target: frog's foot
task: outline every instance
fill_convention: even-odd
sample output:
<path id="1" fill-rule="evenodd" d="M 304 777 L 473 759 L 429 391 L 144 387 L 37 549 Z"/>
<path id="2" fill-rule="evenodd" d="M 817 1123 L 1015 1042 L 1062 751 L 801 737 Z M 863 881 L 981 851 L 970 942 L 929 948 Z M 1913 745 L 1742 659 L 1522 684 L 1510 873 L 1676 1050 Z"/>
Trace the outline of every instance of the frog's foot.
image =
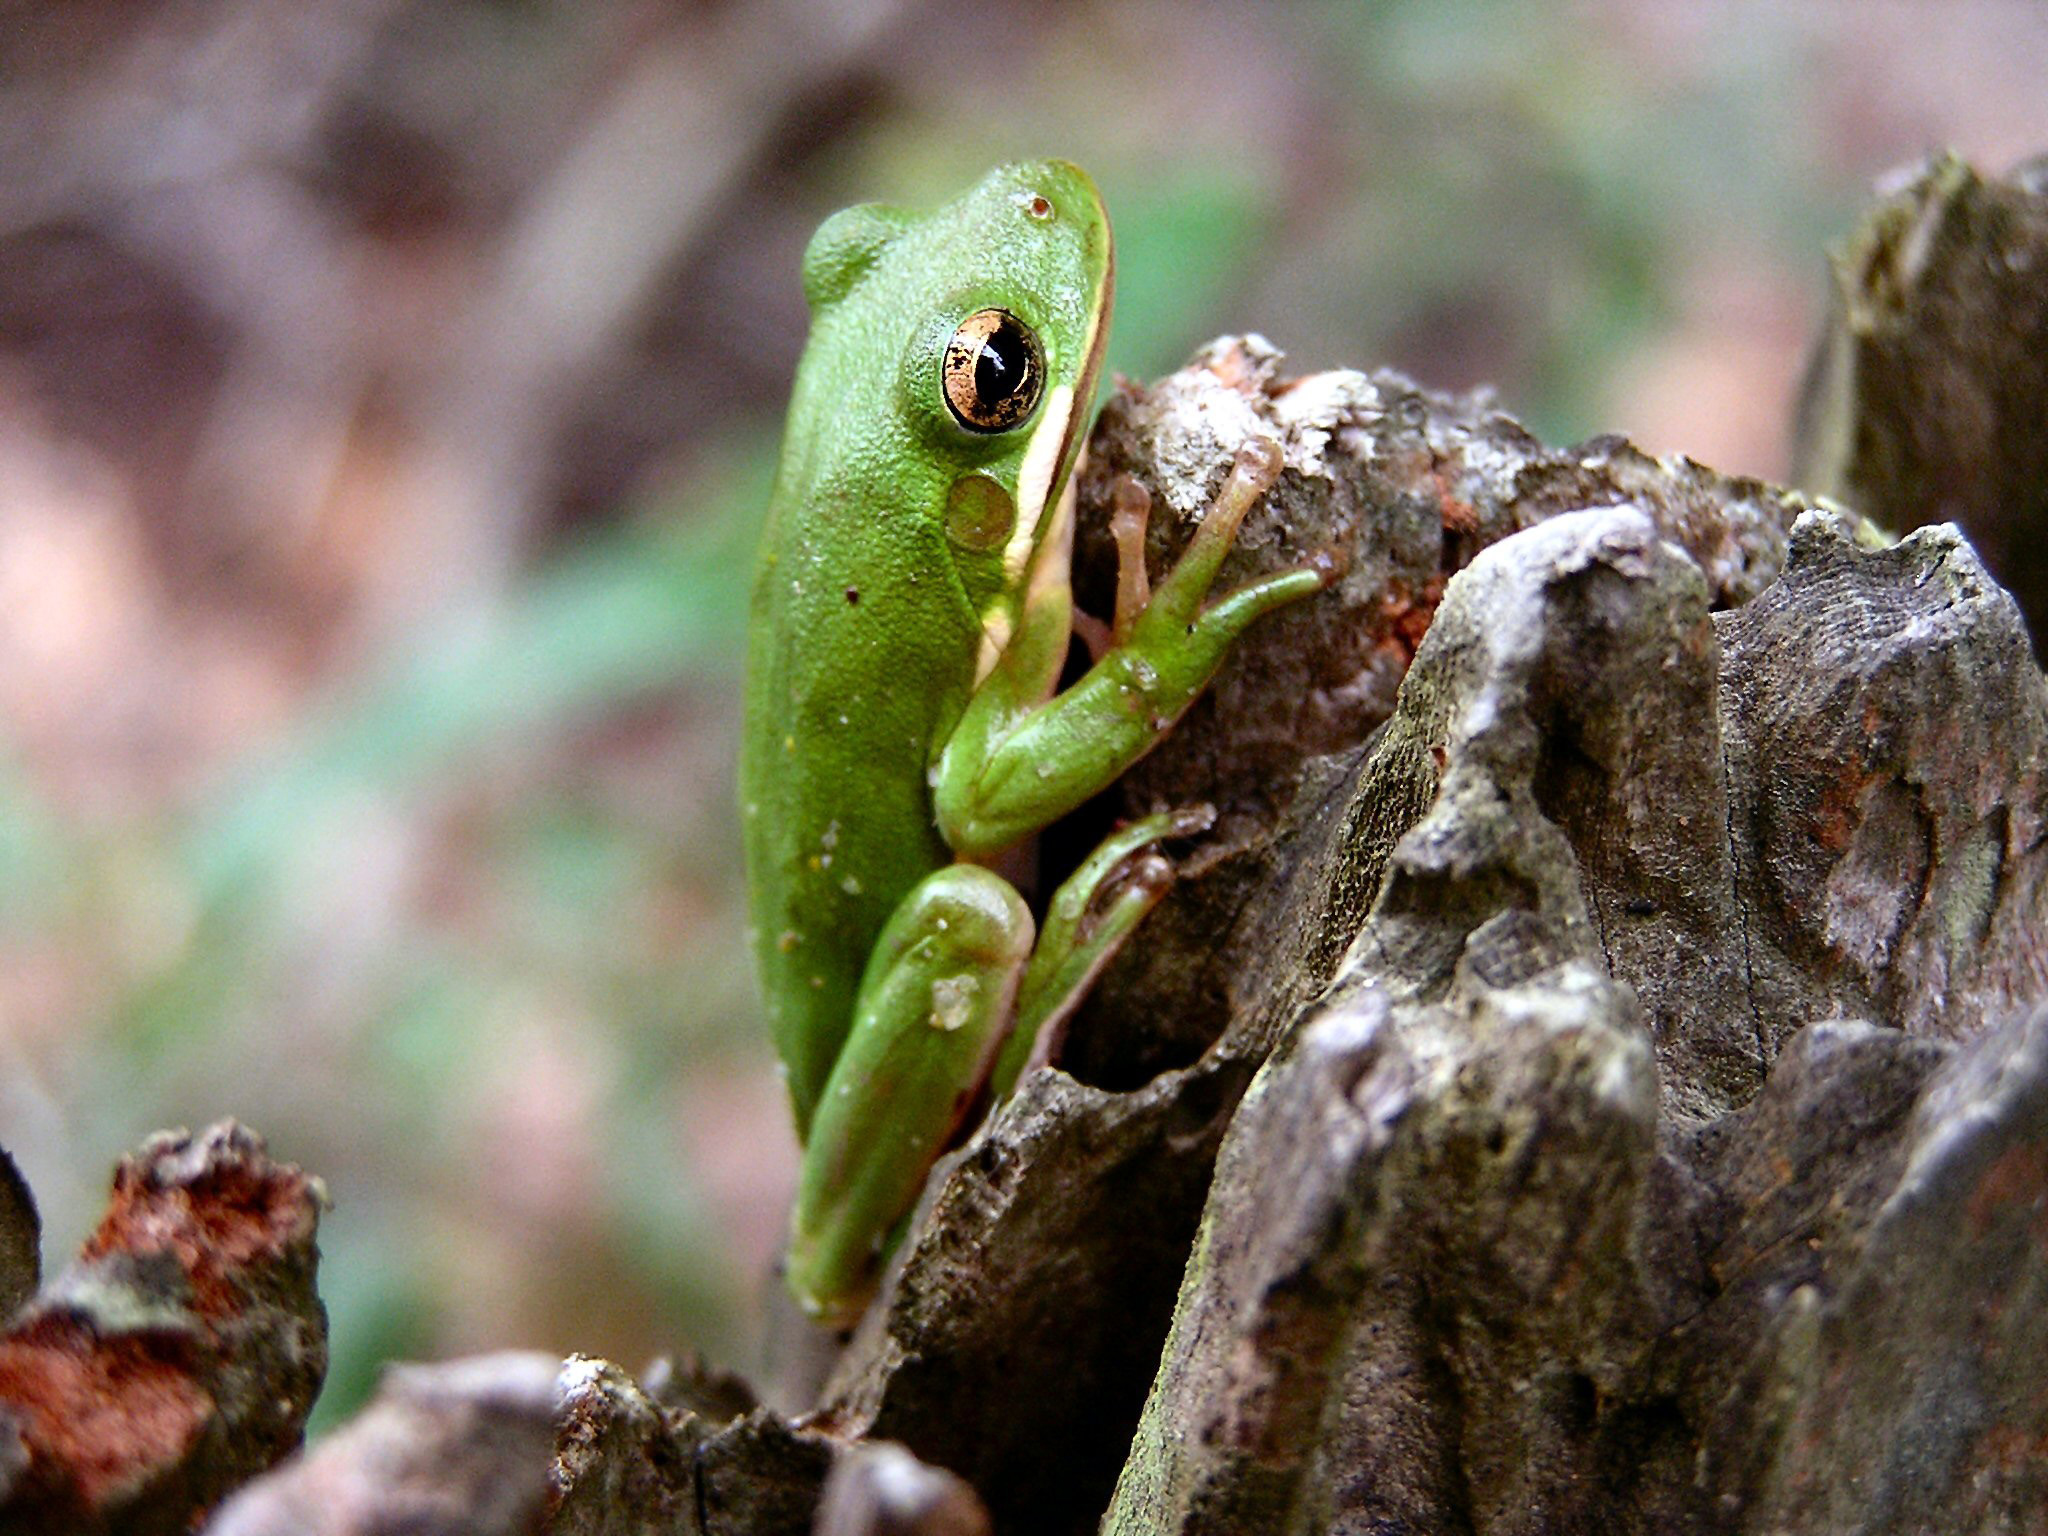
<path id="1" fill-rule="evenodd" d="M 1202 655 L 1210 672 L 1237 635 L 1260 615 L 1318 591 L 1334 578 L 1326 560 L 1256 579 L 1208 603 L 1209 590 L 1249 511 L 1277 479 L 1284 462 L 1278 443 L 1260 437 L 1239 446 L 1224 485 L 1156 593 L 1128 623 L 1132 646 L 1143 648 L 1171 646 Z"/>
<path id="2" fill-rule="evenodd" d="M 786 1276 L 791 1291 L 810 1314 L 833 1327 L 852 1323 L 865 1307 L 895 1234 L 915 1202 L 928 1171 L 978 1097 L 1009 1020 L 1034 937 L 1030 912 L 1012 885 L 985 867 L 956 863 L 928 875 L 902 900 L 882 933 L 863 976 L 849 1036 L 828 1078 L 811 1124 L 800 1176 Z"/>
<path id="3" fill-rule="evenodd" d="M 1025 1069 L 1047 1063 L 1056 1053 L 1066 1022 L 1094 980 L 1147 913 L 1162 899 L 1175 877 L 1174 866 L 1153 846 L 1164 838 L 1189 836 L 1207 829 L 1216 820 L 1213 807 L 1203 805 L 1143 818 L 1109 835 L 1054 893 L 1018 995 L 1015 1023 L 1002 1048 L 990 1085 L 997 1100 L 1005 1098 Z"/>

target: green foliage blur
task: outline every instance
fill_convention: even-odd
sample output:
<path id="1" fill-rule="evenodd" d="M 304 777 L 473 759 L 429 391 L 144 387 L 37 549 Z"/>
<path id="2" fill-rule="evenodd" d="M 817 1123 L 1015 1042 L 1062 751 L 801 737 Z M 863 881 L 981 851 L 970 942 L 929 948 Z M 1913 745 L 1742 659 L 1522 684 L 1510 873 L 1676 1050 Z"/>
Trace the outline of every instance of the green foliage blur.
<path id="1" fill-rule="evenodd" d="M 111 1161 L 156 1127 L 239 1116 L 328 1183 L 322 1271 L 335 1352 L 323 1423 L 357 1407 L 384 1359 L 517 1344 L 642 1359 L 667 1347 L 749 1367 L 794 1153 L 747 972 L 730 776 L 750 556 L 802 323 L 795 262 L 814 223 L 848 201 L 935 202 L 1005 157 L 1061 153 L 1095 172 L 1117 226 L 1119 294 L 1110 367 L 1142 380 L 1219 331 L 1260 329 L 1302 367 L 1396 365 L 1439 388 L 1482 388 L 1552 441 L 1618 428 L 1735 470 L 1775 473 L 1801 345 L 1818 316 L 1823 245 L 1845 229 L 1873 174 L 1945 138 L 1991 159 L 2048 140 L 2048 104 L 2023 84 L 2045 24 L 1989 2 L 1862 22 L 1855 6 L 1391 4 L 866 6 L 850 36 L 801 37 L 781 5 L 385 4 L 305 18 L 339 40 L 304 137 L 283 145 L 260 90 L 213 105 L 228 150 L 152 224 L 99 223 L 106 200 L 1 191 L 0 392 L 23 407 L 0 435 L 0 464 L 58 465 L 58 493 L 0 503 L 0 1127 L 44 1204 L 52 1269 L 91 1225 Z M 140 77 L 150 58 L 222 47 L 244 4 L 209 19 L 169 5 L 42 23 L 41 46 L 7 55 L 0 118 L 43 125 L 63 162 L 62 105 L 118 82 L 137 159 L 179 99 Z M 309 302 L 273 336 L 147 241 L 210 216 L 204 179 L 263 176 L 330 246 L 255 243 L 276 264 L 326 249 L 351 308 Z M 409 533 L 435 510 L 416 476 L 350 489 L 424 440 L 439 396 L 493 387 L 492 368 L 540 380 L 509 420 L 525 488 L 477 521 L 493 559 L 424 561 Z M 294 535 L 265 478 L 199 474 L 207 432 L 176 425 L 247 374 L 201 362 L 330 355 L 349 384 L 289 383 L 282 461 L 338 440 L 344 462 Z M 57 685 L 127 597 L 89 546 L 74 609 L 56 607 L 49 554 L 85 516 L 143 569 L 158 623 L 104 641 L 106 693 Z M 588 327 L 560 258 L 532 267 L 554 310 L 521 298 L 522 251 L 637 255 L 647 188 L 682 188 L 634 303 Z M 101 330 L 70 328 L 52 230 L 81 227 L 179 296 L 95 307 Z M 226 637 L 258 700 L 191 726 L 192 633 Z M 511 296 L 463 354 L 437 316 L 497 284 Z M 1927 76 L 1958 59 L 1983 61 L 1968 98 Z M 663 169 L 639 182 L 633 133 L 653 121 Z M 111 392 L 81 402 L 63 381 L 104 365 Z M 235 542 L 228 504 L 287 546 Z M 119 340 L 115 365 L 72 356 L 94 336 Z M 380 607 L 375 594 L 410 583 L 426 600 Z M 437 375 L 440 348 L 472 365 Z"/>

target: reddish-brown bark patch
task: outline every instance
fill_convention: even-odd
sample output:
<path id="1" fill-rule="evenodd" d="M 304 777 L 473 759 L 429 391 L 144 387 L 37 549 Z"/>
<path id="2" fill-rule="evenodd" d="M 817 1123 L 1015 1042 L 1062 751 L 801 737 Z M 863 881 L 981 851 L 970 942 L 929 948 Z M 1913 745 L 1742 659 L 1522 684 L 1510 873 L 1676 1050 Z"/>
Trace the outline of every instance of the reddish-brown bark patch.
<path id="1" fill-rule="evenodd" d="M 213 1320 L 233 1312 L 238 1291 L 234 1273 L 252 1262 L 281 1255 L 289 1245 L 309 1237 L 315 1217 L 308 1177 L 298 1169 L 242 1159 L 217 1161 L 194 1179 L 166 1180 L 157 1162 L 127 1157 L 117 1169 L 109 1205 L 102 1221 L 80 1250 L 87 1262 L 118 1253 L 172 1255 L 189 1279 L 196 1313 Z"/>
<path id="2" fill-rule="evenodd" d="M 2037 1238 L 2048 1242 L 2048 1144 L 2036 1140 L 2009 1146 L 1987 1169 L 1971 1193 L 1967 1212 L 1974 1234 L 1979 1234 L 1999 1219 L 2005 1207 L 2032 1205 L 2035 1209 L 2031 1228 Z"/>
<path id="3" fill-rule="evenodd" d="M 1404 665 L 1412 659 L 1434 618 L 1442 597 L 1446 578 L 1441 573 L 1425 579 L 1419 590 L 1411 590 L 1406 583 L 1396 579 L 1389 584 L 1381 605 L 1381 623 L 1388 643 L 1395 648 Z"/>
<path id="4" fill-rule="evenodd" d="M 193 1378 L 187 1350 L 167 1338 L 162 1345 L 134 1337 L 101 1340 L 79 1322 L 47 1314 L 0 1343 L 0 1399 L 13 1414 L 43 1498 L 94 1508 L 106 1498 L 150 1479 L 153 1473 L 182 1459 L 214 1411 L 212 1397 Z"/>
<path id="5" fill-rule="evenodd" d="M 0 1340 L 0 1440 L 17 1451 L 0 1469 L 0 1532 L 67 1533 L 89 1529 L 161 1533 L 193 1527 L 220 1497 L 294 1448 L 325 1369 L 325 1318 L 312 1284 L 320 1193 L 317 1181 L 270 1160 L 259 1137 L 229 1121 L 198 1135 L 159 1134 L 118 1166 L 106 1214 L 74 1263 L 15 1316 Z"/>

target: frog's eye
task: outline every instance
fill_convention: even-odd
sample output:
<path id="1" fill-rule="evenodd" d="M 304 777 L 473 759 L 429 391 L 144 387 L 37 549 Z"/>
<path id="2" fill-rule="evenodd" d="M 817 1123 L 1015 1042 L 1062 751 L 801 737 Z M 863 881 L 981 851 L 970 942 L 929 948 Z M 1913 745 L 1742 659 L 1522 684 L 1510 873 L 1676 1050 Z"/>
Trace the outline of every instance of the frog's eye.
<path id="1" fill-rule="evenodd" d="M 996 433 L 1012 428 L 1031 414 L 1043 390 L 1044 356 L 1037 335 L 1008 310 L 988 308 L 968 316 L 945 346 L 942 370 L 943 391 L 948 408 L 960 425 L 976 433 Z"/>

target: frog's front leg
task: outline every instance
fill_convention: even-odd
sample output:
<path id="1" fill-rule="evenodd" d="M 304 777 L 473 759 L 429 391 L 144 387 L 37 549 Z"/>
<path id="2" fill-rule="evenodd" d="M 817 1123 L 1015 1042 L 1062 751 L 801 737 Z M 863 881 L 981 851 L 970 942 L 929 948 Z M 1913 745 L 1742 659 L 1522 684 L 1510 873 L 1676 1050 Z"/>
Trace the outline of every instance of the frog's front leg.
<path id="1" fill-rule="evenodd" d="M 892 1231 L 913 1203 L 927 1172 L 980 1092 L 1011 1016 L 1035 930 L 1029 910 L 1012 885 L 985 867 L 958 863 L 927 875 L 898 905 L 870 957 L 857 995 L 851 1031 L 821 1094 L 804 1151 L 788 1261 L 788 1283 L 808 1312 L 834 1327 L 856 1318 L 871 1291 Z"/>
<path id="2" fill-rule="evenodd" d="M 1071 598 L 1064 575 L 1031 582 L 1018 631 L 976 691 L 940 756 L 934 778 L 934 806 L 942 834 L 966 858 L 982 858 L 1019 842 L 1102 790 L 1155 744 L 1207 684 L 1240 634 L 1259 616 L 1321 590 L 1332 574 L 1324 569 L 1298 568 L 1263 577 L 1209 601 L 1209 590 L 1246 514 L 1279 473 L 1279 445 L 1260 439 L 1239 449 L 1225 485 L 1166 578 L 1148 595 L 1128 571 L 1121 582 L 1114 644 L 1070 689 L 1047 699 L 1070 629 Z"/>

